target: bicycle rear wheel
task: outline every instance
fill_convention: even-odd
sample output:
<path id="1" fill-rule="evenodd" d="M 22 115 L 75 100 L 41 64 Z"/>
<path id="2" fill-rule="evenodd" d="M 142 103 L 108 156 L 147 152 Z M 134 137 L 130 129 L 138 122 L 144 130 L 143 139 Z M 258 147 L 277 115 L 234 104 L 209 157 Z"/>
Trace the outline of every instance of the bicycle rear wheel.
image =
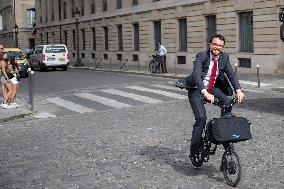
<path id="1" fill-rule="evenodd" d="M 223 173 L 226 183 L 231 186 L 235 187 L 239 182 L 241 178 L 241 174 L 242 174 L 240 158 L 239 157 L 235 150 L 233 148 L 229 147 L 227 150 L 226 148 L 222 158 L 221 169 L 221 170 Z"/>

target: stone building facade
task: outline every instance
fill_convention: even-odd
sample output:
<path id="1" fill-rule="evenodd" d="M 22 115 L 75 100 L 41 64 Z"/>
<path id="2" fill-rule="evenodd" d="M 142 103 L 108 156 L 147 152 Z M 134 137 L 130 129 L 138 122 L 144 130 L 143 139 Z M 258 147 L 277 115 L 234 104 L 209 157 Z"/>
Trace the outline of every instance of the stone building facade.
<path id="1" fill-rule="evenodd" d="M 279 12 L 283 11 L 284 5 L 284 0 L 190 0 L 186 1 L 182 0 L 57 0 L 35 0 L 37 16 L 36 21 L 37 25 L 36 44 L 66 43 L 74 61 L 76 60 L 76 22 L 73 12 L 77 7 L 80 12 L 78 27 L 79 31 L 79 48 L 82 61 L 89 61 L 95 58 L 101 58 L 105 61 L 121 59 L 128 59 L 130 64 L 135 64 L 139 61 L 140 65 L 147 65 L 149 61 L 149 55 L 156 51 L 158 41 L 165 45 L 168 51 L 167 62 L 169 67 L 176 66 L 181 69 L 192 69 L 195 55 L 200 51 L 208 47 L 208 40 L 212 33 L 222 33 L 226 38 L 225 51 L 230 53 L 232 65 L 237 64 L 239 72 L 255 72 L 257 64 L 261 67 L 261 73 L 284 73 L 284 41 L 280 37 L 280 29 L 282 24 L 279 20 Z"/>
<path id="2" fill-rule="evenodd" d="M 18 46 L 23 50 L 27 47 L 33 48 L 35 41 L 35 36 L 32 35 L 33 23 L 35 23 L 35 0 L 0 0 L 0 15 L 2 18 L 2 30 L 0 30 L 0 44 L 4 44 L 6 48 L 7 47 L 13 47 Z M 15 26 L 16 24 L 18 28 L 18 32 L 16 35 Z"/>

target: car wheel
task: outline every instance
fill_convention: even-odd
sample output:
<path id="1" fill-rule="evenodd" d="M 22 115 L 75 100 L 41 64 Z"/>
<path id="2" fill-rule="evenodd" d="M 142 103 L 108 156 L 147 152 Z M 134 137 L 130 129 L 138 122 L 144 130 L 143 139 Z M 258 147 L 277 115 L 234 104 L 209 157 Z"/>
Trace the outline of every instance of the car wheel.
<path id="1" fill-rule="evenodd" d="M 47 69 L 43 67 L 42 64 L 39 63 L 39 67 L 41 72 L 45 71 Z"/>
<path id="2" fill-rule="evenodd" d="M 65 71 L 67 71 L 67 66 L 64 66 L 63 69 Z"/>
<path id="3" fill-rule="evenodd" d="M 31 62 L 29 62 L 29 65 L 32 71 L 34 71 L 34 67 L 33 67 Z"/>
<path id="4" fill-rule="evenodd" d="M 29 75 L 30 74 L 26 73 L 23 78 L 27 78 Z"/>

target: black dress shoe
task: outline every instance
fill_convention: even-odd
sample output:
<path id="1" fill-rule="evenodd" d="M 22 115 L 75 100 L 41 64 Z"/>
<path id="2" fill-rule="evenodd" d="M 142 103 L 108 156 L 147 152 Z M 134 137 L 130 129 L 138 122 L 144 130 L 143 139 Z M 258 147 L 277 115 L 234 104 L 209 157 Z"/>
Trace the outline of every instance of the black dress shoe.
<path id="1" fill-rule="evenodd" d="M 224 170 L 224 165 L 222 163 L 219 169 L 220 172 L 223 172 Z"/>
<path id="2" fill-rule="evenodd" d="M 201 167 L 203 163 L 200 155 L 200 151 L 199 148 L 200 144 L 192 144 L 190 147 L 190 155 L 189 157 L 191 161 L 193 167 L 195 168 L 199 168 Z"/>
<path id="3" fill-rule="evenodd" d="M 190 155 L 190 159 L 193 167 L 197 169 L 201 167 L 203 163 L 199 156 L 200 155 L 195 155 L 197 154 L 193 155 Z"/>

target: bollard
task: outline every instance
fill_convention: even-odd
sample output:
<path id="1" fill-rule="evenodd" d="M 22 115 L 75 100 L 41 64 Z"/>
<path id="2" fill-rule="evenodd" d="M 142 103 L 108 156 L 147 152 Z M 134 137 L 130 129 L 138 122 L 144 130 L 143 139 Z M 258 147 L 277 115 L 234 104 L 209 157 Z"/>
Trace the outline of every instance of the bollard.
<path id="1" fill-rule="evenodd" d="M 236 62 L 235 65 L 235 75 L 237 75 L 238 64 Z"/>
<path id="2" fill-rule="evenodd" d="M 260 88 L 260 82 L 259 69 L 259 65 L 257 65 L 257 76 L 258 84 L 258 88 Z"/>
<path id="3" fill-rule="evenodd" d="M 29 70 L 28 70 L 30 74 L 29 75 L 29 102 L 31 109 L 31 111 L 34 111 L 34 71 L 31 71 L 29 67 Z"/>
<path id="4" fill-rule="evenodd" d="M 163 63 L 162 62 L 159 63 L 160 67 L 160 74 L 162 75 L 163 74 L 162 69 L 163 64 L 162 66 Z"/>
<path id="5" fill-rule="evenodd" d="M 175 58 L 174 67 L 174 75 L 176 78 L 177 74 L 177 58 Z"/>
<path id="6" fill-rule="evenodd" d="M 138 70 L 140 73 L 140 61 L 138 59 Z"/>
<path id="7" fill-rule="evenodd" d="M 31 71 L 31 75 L 32 77 L 31 82 L 32 80 L 31 85 L 32 86 L 31 89 L 32 87 L 31 94 L 31 98 L 32 96 L 31 101 L 31 111 L 34 111 L 34 71 Z"/>
<path id="8" fill-rule="evenodd" d="M 31 104 L 31 92 L 30 94 L 31 88 L 31 68 L 28 68 L 28 76 L 29 74 L 28 81 L 28 90 L 29 88 L 28 92 L 29 90 L 28 96 L 29 94 L 28 103 L 29 104 Z"/>
<path id="9" fill-rule="evenodd" d="M 89 70 L 90 68 L 91 60 L 88 56 L 87 60 L 88 62 L 88 66 L 87 66 Z"/>
<path id="10" fill-rule="evenodd" d="M 111 66 L 111 57 L 109 62 L 110 62 L 109 68 L 111 72 L 112 69 Z"/>

